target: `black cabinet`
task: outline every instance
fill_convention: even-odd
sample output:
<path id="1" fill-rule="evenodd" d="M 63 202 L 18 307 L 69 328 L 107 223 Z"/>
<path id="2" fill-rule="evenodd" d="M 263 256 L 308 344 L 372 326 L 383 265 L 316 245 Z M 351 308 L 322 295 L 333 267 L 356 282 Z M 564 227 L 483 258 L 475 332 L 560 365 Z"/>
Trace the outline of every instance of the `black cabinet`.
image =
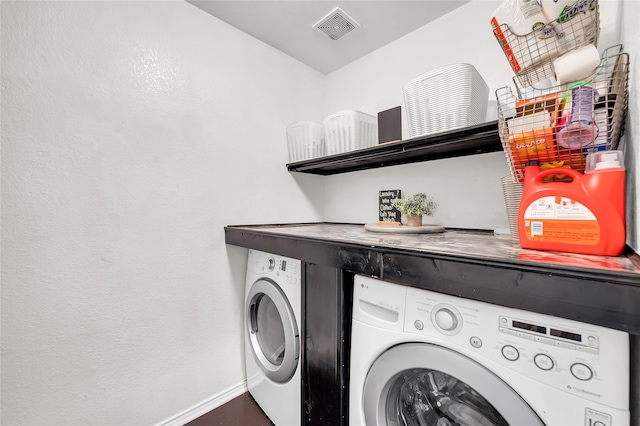
<path id="1" fill-rule="evenodd" d="M 353 275 L 336 268 L 310 263 L 304 263 L 303 310 L 303 338 L 302 356 L 303 376 L 302 380 L 304 425 L 348 425 L 348 405 L 348 374 L 352 300 L 353 288 Z"/>

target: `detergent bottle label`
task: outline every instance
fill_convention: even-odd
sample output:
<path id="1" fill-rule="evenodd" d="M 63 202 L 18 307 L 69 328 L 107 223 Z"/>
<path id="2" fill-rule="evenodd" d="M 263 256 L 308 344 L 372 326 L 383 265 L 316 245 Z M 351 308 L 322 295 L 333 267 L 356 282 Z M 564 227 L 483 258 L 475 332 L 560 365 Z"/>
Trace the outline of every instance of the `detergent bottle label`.
<path id="1" fill-rule="evenodd" d="M 582 204 L 569 198 L 560 196 L 546 196 L 537 199 L 528 206 L 523 214 L 526 238 L 532 241 L 555 243 L 564 243 L 588 245 L 595 245 L 599 243 L 601 238 L 601 229 L 596 217 L 591 210 Z"/>

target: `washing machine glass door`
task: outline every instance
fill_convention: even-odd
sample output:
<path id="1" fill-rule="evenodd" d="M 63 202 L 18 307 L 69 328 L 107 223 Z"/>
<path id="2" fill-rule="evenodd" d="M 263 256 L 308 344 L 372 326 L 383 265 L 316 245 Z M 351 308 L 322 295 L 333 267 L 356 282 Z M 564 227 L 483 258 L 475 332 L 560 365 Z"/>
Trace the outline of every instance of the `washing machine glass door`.
<path id="1" fill-rule="evenodd" d="M 421 343 L 409 343 L 396 346 L 383 353 L 373 364 L 366 378 L 363 397 L 366 425 L 417 426 L 545 426 L 542 421 L 522 398 L 509 386 L 489 370 L 467 357 L 444 347 Z"/>
<path id="2" fill-rule="evenodd" d="M 262 279 L 255 282 L 247 296 L 246 315 L 246 324 L 248 328 L 248 334 L 254 356 L 263 372 L 274 382 L 283 383 L 288 381 L 293 375 L 297 367 L 299 356 L 299 333 L 294 314 L 286 296 L 277 284 L 269 280 Z"/>

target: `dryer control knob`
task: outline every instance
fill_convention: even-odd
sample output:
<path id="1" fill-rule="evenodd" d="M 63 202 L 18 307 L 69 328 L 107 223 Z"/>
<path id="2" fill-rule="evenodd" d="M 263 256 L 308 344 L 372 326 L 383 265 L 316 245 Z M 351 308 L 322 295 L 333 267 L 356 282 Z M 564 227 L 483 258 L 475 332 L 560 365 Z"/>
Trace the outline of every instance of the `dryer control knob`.
<path id="1" fill-rule="evenodd" d="M 451 331 L 455 329 L 458 325 L 458 321 L 456 315 L 450 310 L 446 308 L 440 308 L 436 313 L 434 319 L 436 325 L 442 329 L 447 331 Z"/>
<path id="2" fill-rule="evenodd" d="M 272 257 L 268 257 L 268 258 L 265 265 L 268 271 L 273 271 L 275 267 L 276 263 L 275 259 Z"/>

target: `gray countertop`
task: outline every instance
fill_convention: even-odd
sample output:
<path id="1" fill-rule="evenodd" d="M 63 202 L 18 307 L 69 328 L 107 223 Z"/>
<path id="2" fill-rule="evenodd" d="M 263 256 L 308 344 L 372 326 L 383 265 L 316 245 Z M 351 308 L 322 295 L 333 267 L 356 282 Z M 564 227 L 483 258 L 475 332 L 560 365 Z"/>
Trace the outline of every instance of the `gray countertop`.
<path id="1" fill-rule="evenodd" d="M 636 275 L 640 286 L 640 257 L 633 252 L 617 257 L 612 257 L 541 251 L 523 249 L 507 235 L 495 235 L 491 232 L 467 230 L 447 230 L 442 233 L 422 234 L 378 233 L 365 230 L 363 225 L 355 224 L 313 223 L 309 224 L 263 225 L 233 226 L 233 228 L 246 229 L 270 234 L 371 247 L 399 249 L 433 255 L 443 255 L 468 259 L 524 264 L 535 266 L 551 266 L 576 270 L 589 270 Z"/>
<path id="2" fill-rule="evenodd" d="M 497 235 L 487 231 L 448 229 L 444 233 L 424 234 L 377 233 L 365 230 L 363 224 L 309 223 L 300 224 L 238 225 L 225 227 L 225 240 L 227 244 L 254 249 L 299 259 L 307 264 L 340 270 L 347 274 L 362 274 L 402 284 L 496 304 L 602 326 L 640 335 L 640 257 L 630 249 L 622 256 L 608 257 L 521 249 L 509 236 Z"/>

